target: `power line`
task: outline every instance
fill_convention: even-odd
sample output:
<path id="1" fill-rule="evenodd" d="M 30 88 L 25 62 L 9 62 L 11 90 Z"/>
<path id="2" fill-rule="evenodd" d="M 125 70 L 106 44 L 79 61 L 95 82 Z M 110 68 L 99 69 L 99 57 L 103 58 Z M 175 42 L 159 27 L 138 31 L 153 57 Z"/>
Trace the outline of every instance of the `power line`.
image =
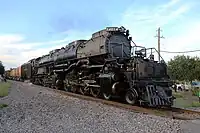
<path id="1" fill-rule="evenodd" d="M 196 52 L 200 52 L 200 49 L 196 50 L 184 51 L 180 51 L 174 52 L 170 51 L 160 50 L 161 49 L 160 46 L 160 39 L 163 38 L 165 38 L 159 34 L 161 33 L 159 32 L 163 31 L 160 29 L 160 26 L 157 31 L 156 29 L 157 33 L 157 34 L 158 35 L 154 36 L 158 38 L 158 60 L 160 63 L 160 56 L 161 58 L 160 54 L 161 52 L 166 53 L 178 53 L 176 54 L 181 53 L 187 53 Z"/>
<path id="2" fill-rule="evenodd" d="M 200 50 L 196 50 L 186 51 L 177 51 L 179 52 L 166 51 L 162 50 L 164 51 L 160 51 L 160 52 L 169 53 L 187 53 L 196 52 L 200 52 Z"/>
<path id="3" fill-rule="evenodd" d="M 200 52 L 200 49 L 196 50 L 192 50 L 188 51 L 175 51 L 177 52 L 171 51 L 165 51 L 164 50 L 162 51 L 163 50 L 159 51 L 163 53 L 167 53 L 171 54 L 169 53 L 174 54 L 186 53 L 199 52 Z M 152 52 L 146 54 L 156 53 L 156 51 L 152 51 L 154 52 Z"/>

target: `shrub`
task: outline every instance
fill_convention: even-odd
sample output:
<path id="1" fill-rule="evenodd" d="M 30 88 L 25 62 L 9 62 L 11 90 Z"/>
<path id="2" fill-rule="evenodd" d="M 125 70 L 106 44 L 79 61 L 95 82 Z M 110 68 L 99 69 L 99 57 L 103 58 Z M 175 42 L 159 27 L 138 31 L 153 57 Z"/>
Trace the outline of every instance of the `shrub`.
<path id="1" fill-rule="evenodd" d="M 191 89 L 193 97 L 194 96 L 198 96 L 198 93 L 200 90 L 199 88 L 194 88 L 192 89 Z"/>

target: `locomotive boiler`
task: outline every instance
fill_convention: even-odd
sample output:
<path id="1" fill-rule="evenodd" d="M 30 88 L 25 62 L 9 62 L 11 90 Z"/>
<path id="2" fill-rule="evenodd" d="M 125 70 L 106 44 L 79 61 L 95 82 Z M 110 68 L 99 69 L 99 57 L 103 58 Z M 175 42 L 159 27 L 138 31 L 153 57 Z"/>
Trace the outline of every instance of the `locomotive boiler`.
<path id="1" fill-rule="evenodd" d="M 171 82 L 167 74 L 166 65 L 164 62 L 156 62 L 151 51 L 149 58 L 147 55 L 148 50 L 152 51 L 152 48 L 148 49 L 144 47 L 134 46 L 131 45 L 132 39 L 129 34 L 129 31 L 123 27 L 108 27 L 93 34 L 91 38 L 87 40 L 82 39 L 71 42 L 66 46 L 59 49 L 52 50 L 48 54 L 29 61 L 27 66 L 32 66 L 31 68 L 27 67 L 32 72 L 29 72 L 31 81 L 32 83 L 59 89 L 63 89 L 66 91 L 70 91 L 74 93 L 79 93 L 83 95 L 90 95 L 94 97 L 102 97 L 108 100 L 115 97 L 118 97 L 130 104 L 135 104 L 153 106 L 172 106 L 173 104 L 172 89 L 170 88 Z"/>

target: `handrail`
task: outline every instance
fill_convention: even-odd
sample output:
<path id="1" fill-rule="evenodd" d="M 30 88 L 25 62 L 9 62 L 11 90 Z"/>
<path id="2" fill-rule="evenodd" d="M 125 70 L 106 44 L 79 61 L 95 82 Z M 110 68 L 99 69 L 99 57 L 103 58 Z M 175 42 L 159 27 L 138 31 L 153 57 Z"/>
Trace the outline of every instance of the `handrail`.
<path id="1" fill-rule="evenodd" d="M 144 57 L 147 57 L 147 55 L 150 55 L 148 54 L 153 55 L 151 54 L 156 52 L 160 57 L 163 61 L 163 63 L 166 63 L 163 58 L 157 50 L 157 49 L 153 47 L 151 48 L 146 48 L 143 46 L 132 46 L 132 47 L 131 51 L 133 49 L 132 53 L 133 51 L 133 55 L 135 55 L 135 51 L 137 51 L 137 48 L 142 48 L 140 49 L 142 53 L 142 51 L 146 52 L 144 54 Z M 151 51 L 150 53 L 147 53 L 148 50 L 152 50 Z M 155 51 L 153 51 L 153 50 L 154 50 Z M 148 57 L 148 58 L 149 58 L 150 57 Z M 159 61 L 159 63 L 160 63 L 160 62 Z"/>

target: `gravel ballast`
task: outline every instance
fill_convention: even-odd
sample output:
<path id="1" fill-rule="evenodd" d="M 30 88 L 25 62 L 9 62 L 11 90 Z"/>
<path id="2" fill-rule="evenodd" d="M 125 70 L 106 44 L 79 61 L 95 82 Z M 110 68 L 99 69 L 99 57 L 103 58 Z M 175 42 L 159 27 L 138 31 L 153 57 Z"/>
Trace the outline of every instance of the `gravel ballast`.
<path id="1" fill-rule="evenodd" d="M 174 120 L 151 115 L 147 115 L 136 113 L 102 104 L 90 101 L 86 101 L 80 99 L 62 95 L 48 90 L 43 87 L 36 86 L 26 83 L 16 82 L 12 82 L 12 86 L 10 92 L 8 96 L 0 99 L 0 103 L 5 103 L 9 106 L 0 110 L 0 132 L 10 133 L 14 133 L 18 132 L 23 133 L 33 132 L 46 133 L 76 133 L 74 132 L 83 133 L 121 133 L 123 132 L 130 133 L 187 133 L 190 131 L 182 126 L 187 127 L 190 122 L 186 122 L 178 120 Z"/>

